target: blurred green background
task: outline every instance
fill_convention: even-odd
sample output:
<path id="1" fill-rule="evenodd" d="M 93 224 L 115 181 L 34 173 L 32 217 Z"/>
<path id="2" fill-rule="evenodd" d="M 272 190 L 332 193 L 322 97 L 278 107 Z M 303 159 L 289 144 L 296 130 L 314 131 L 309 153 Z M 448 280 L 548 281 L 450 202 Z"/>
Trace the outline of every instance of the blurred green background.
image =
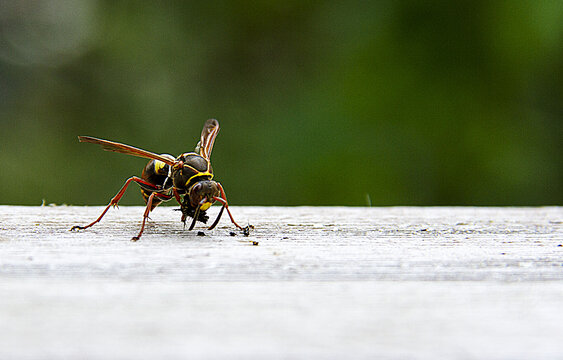
<path id="1" fill-rule="evenodd" d="M 206 119 L 216 117 L 222 126 L 212 156 L 216 179 L 223 183 L 231 205 L 535 205 L 563 203 L 563 3 L 559 1 L 232 1 L 216 2 L 166 1 L 162 2 L 73 0 L 5 0 L 0 2 L 0 204 L 106 204 L 128 177 L 140 174 L 146 160 L 102 151 L 95 145 L 78 143 L 76 135 L 88 135 L 122 142 L 156 152 L 176 155 L 193 150 Z M 122 204 L 143 204 L 138 189 L 130 189 Z"/>

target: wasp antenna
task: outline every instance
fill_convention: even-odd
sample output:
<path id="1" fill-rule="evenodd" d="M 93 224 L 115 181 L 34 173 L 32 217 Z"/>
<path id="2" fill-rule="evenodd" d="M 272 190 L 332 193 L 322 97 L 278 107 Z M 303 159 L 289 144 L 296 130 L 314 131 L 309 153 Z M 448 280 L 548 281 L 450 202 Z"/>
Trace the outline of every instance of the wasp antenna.
<path id="1" fill-rule="evenodd" d="M 223 205 L 220 210 L 216 219 L 212 225 L 207 229 L 210 230 L 214 229 L 219 222 L 220 219 L 225 208 L 225 205 Z"/>
<path id="2" fill-rule="evenodd" d="M 193 220 L 188 230 L 190 230 L 191 231 L 194 227 L 196 222 L 199 215 L 200 209 L 201 209 L 201 205 L 198 205 L 195 211 L 193 218 Z"/>

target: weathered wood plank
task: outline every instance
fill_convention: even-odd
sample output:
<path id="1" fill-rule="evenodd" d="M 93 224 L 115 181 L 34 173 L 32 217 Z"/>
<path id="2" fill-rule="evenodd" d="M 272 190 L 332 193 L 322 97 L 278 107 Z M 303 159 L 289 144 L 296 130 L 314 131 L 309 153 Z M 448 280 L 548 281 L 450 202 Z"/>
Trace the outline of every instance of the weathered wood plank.
<path id="1" fill-rule="evenodd" d="M 87 223 L 98 216 L 102 207 L 24 207 L 0 206 L 0 358 L 196 358 L 343 358 L 559 358 L 563 356 L 563 207 L 519 208 L 452 208 L 232 207 L 233 213 L 241 224 L 249 222 L 257 227 L 248 238 L 228 235 L 233 229 L 226 216 L 215 231 L 205 231 L 206 237 L 183 229 L 178 213 L 167 207 L 157 208 L 140 242 L 128 241 L 138 230 L 143 210 L 140 206 L 112 209 L 100 224 L 79 233 L 68 231 L 72 225 Z M 258 246 L 252 246 L 247 239 L 260 241 Z"/>

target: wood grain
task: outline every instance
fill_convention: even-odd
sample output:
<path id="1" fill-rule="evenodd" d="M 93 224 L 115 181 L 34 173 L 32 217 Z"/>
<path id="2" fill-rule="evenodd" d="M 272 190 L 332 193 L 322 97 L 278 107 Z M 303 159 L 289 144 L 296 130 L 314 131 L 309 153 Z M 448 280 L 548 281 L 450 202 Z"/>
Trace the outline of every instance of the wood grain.
<path id="1" fill-rule="evenodd" d="M 18 359 L 73 358 L 105 359 L 186 358 L 411 358 L 515 359 L 563 357 L 563 207 L 513 208 L 425 207 L 358 208 L 336 207 L 232 207 L 233 214 L 241 225 L 251 224 L 256 227 L 249 237 L 229 235 L 235 229 L 225 217 L 214 231 L 206 231 L 202 226 L 188 233 L 179 221 L 180 213 L 169 207 L 156 208 L 140 242 L 128 241 L 138 231 L 143 211 L 140 206 L 111 209 L 101 223 L 81 232 L 68 231 L 74 225 L 83 225 L 97 218 L 103 207 L 44 206 L 36 207 L 0 206 L 0 358 Z M 260 242 L 256 247 L 247 240 Z"/>

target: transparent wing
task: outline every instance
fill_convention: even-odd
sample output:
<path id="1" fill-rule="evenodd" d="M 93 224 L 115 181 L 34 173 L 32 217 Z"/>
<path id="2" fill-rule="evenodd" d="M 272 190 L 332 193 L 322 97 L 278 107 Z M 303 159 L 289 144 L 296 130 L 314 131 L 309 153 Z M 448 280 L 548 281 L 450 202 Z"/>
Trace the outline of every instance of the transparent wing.
<path id="1" fill-rule="evenodd" d="M 169 165 L 174 165 L 175 161 L 167 157 L 160 155 L 144 150 L 131 146 L 107 140 L 105 140 L 87 136 L 78 136 L 79 142 L 86 142 L 100 145 L 105 151 L 109 151 L 121 153 L 129 155 L 151 159 L 155 159 L 163 162 Z"/>
<path id="2" fill-rule="evenodd" d="M 196 152 L 197 152 L 204 158 L 209 160 L 213 147 L 215 139 L 219 131 L 219 124 L 217 120 L 213 119 L 208 119 L 204 125 L 201 135 L 201 139 L 196 148 Z"/>

